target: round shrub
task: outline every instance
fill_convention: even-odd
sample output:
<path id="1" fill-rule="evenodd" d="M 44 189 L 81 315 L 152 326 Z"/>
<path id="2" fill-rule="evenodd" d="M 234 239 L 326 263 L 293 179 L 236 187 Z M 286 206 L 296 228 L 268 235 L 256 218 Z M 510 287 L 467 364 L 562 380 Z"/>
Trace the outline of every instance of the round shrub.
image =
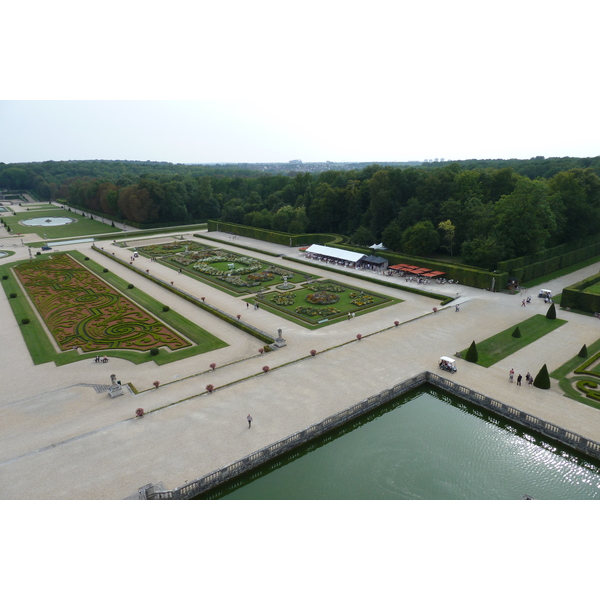
<path id="1" fill-rule="evenodd" d="M 166 305 L 165 304 L 162 308 L 163 313 L 164 312 L 168 312 L 170 309 L 170 307 Z"/>
<path id="2" fill-rule="evenodd" d="M 13 299 L 17 297 L 17 293 L 13 292 L 12 293 L 11 292 L 9 296 L 12 300 Z"/>
<path id="3" fill-rule="evenodd" d="M 86 261 L 90 260 L 88 259 L 90 258 L 86 256 L 84 259 Z"/>
<path id="4" fill-rule="evenodd" d="M 128 289 L 133 289 L 134 287 L 134 285 L 132 284 L 128 284 Z"/>
<path id="5" fill-rule="evenodd" d="M 159 349 L 157 348 L 152 348 L 150 351 L 150 355 L 153 356 L 155 356 L 159 354 Z"/>
<path id="6" fill-rule="evenodd" d="M 108 273 L 106 272 L 110 271 L 106 268 L 104 268 L 103 271 L 104 273 Z"/>
<path id="7" fill-rule="evenodd" d="M 25 325 L 30 323 L 30 319 L 28 318 L 23 318 L 21 321 L 22 324 Z"/>
<path id="8" fill-rule="evenodd" d="M 3 280 L 7 280 L 8 279 L 8 275 L 3 275 L 2 278 Z"/>

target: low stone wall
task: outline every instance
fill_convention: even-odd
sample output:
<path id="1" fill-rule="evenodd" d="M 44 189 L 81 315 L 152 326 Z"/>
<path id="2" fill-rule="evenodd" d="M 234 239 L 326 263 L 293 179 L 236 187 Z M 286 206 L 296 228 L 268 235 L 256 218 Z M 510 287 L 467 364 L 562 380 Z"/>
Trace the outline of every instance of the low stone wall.
<path id="1" fill-rule="evenodd" d="M 331 416 L 303 430 L 297 432 L 224 467 L 186 484 L 173 490 L 158 491 L 149 486 L 139 489 L 140 499 L 190 499 L 230 480 L 279 456 L 340 426 L 409 391 L 426 383 L 427 379 L 427 373 L 421 374 Z"/>
<path id="2" fill-rule="evenodd" d="M 172 490 L 157 490 L 153 484 L 149 484 L 139 489 L 139 499 L 189 499 L 208 491 L 236 477 L 335 429 L 360 416 L 426 383 L 433 385 L 475 405 L 482 407 L 503 417 L 508 420 L 542 434 L 593 458 L 600 459 L 600 444 L 557 426 L 451 381 L 434 373 L 424 372 L 323 420 L 259 450 L 237 461 L 186 484 Z"/>
<path id="3" fill-rule="evenodd" d="M 542 434 L 549 438 L 559 442 L 595 459 L 600 459 L 600 444 L 594 441 L 552 424 L 539 418 L 458 384 L 433 373 L 427 373 L 427 382 L 465 400 L 482 407 L 503 417 L 517 424 Z"/>

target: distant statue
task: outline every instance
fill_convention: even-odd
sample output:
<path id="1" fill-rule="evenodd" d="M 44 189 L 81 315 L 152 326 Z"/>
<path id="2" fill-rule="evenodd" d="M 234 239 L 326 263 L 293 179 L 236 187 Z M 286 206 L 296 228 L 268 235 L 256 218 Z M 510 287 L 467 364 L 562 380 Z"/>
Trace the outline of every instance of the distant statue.
<path id="1" fill-rule="evenodd" d="M 281 339 L 282 339 L 282 329 L 278 329 L 278 338 Z"/>

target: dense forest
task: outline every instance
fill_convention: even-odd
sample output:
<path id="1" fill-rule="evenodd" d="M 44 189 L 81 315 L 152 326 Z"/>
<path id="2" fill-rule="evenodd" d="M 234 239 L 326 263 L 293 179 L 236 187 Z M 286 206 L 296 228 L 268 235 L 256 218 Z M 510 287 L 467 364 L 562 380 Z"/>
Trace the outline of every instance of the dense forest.
<path id="1" fill-rule="evenodd" d="M 270 174 L 234 165 L 177 165 L 169 163 L 116 161 L 79 161 L 0 164 L 0 189 L 32 189 L 40 199 L 66 200 L 69 204 L 135 223 L 162 224 L 220 218 L 224 221 L 293 233 L 316 232 L 345 234 L 356 244 L 366 246 L 379 241 L 392 250 L 420 256 L 441 252 L 461 257 L 467 264 L 493 269 L 498 261 L 518 257 L 598 232 L 600 224 L 600 158 L 550 158 L 538 157 L 528 160 L 491 160 L 426 163 L 405 168 L 372 164 L 358 170 L 328 170 L 318 173 Z"/>

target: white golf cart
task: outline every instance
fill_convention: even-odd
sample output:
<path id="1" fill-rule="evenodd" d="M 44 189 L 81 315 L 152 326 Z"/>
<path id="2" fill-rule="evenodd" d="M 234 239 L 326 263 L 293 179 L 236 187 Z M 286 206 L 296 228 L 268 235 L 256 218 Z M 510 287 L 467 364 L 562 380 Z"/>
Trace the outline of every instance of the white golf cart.
<path id="1" fill-rule="evenodd" d="M 445 356 L 440 357 L 439 365 L 440 369 L 447 371 L 454 374 L 457 370 L 455 362 L 455 359 Z"/>

